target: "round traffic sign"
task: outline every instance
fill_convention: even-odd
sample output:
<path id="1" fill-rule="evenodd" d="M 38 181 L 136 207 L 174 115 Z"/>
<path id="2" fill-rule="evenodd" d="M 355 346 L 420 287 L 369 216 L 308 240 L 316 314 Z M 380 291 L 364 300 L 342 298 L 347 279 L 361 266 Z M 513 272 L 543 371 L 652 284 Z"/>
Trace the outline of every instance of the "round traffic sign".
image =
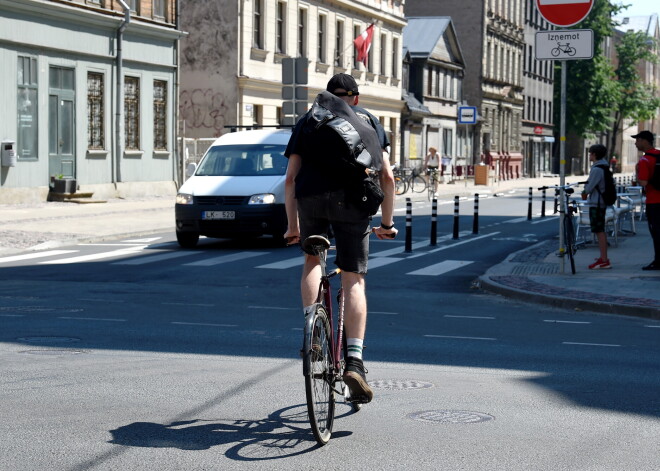
<path id="1" fill-rule="evenodd" d="M 564 27 L 572 26 L 582 21 L 590 12 L 595 0 L 535 0 L 536 5 L 542 17 L 555 26 Z"/>

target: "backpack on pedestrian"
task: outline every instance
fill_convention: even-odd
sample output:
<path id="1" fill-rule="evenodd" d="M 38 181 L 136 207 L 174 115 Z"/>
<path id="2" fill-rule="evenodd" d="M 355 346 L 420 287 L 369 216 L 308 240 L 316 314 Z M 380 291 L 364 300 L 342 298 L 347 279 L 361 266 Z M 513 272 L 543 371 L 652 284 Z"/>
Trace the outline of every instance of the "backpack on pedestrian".
<path id="1" fill-rule="evenodd" d="M 643 155 L 653 157 L 655 161 L 654 171 L 649 179 L 648 183 L 652 185 L 656 190 L 660 190 L 660 151 L 654 149 L 655 152 L 648 151 Z"/>
<path id="2" fill-rule="evenodd" d="M 596 189 L 602 198 L 606 206 L 611 206 L 615 204 L 617 200 L 617 192 L 612 173 L 607 165 L 601 164 L 603 165 L 596 165 L 595 167 L 601 168 L 604 174 L 605 188 L 604 192 L 601 193 L 597 185 Z"/>

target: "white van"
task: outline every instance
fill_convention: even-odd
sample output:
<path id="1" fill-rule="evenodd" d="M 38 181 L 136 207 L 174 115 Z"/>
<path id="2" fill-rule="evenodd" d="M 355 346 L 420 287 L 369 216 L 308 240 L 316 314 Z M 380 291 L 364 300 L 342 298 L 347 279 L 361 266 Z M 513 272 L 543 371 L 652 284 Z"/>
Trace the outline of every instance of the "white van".
<path id="1" fill-rule="evenodd" d="M 228 133 L 217 139 L 208 150 L 192 174 L 179 190 L 176 199 L 175 212 L 177 241 L 183 247 L 190 248 L 196 245 L 200 236 L 224 238 L 271 235 L 281 241 L 287 228 L 287 221 L 284 203 L 284 182 L 288 161 L 284 153 L 291 134 L 291 130 L 271 129 Z"/>

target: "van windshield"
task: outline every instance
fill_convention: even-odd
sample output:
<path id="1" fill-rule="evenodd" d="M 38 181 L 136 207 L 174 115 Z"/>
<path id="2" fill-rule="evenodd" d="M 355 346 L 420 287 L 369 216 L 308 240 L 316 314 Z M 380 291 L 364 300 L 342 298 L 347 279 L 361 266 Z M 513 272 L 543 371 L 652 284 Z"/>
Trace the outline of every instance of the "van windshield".
<path id="1" fill-rule="evenodd" d="M 226 145 L 210 147 L 195 174 L 199 176 L 262 176 L 285 175 L 288 161 L 284 154 L 286 145 L 262 144 L 249 144 L 245 145 Z"/>

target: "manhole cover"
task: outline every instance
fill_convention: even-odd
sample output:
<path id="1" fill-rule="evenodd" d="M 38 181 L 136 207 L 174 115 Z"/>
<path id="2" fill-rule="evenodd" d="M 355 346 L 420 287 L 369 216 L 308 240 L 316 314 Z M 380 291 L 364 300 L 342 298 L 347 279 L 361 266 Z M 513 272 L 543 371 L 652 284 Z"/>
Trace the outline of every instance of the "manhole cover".
<path id="1" fill-rule="evenodd" d="M 430 423 L 469 424 L 494 420 L 493 416 L 484 413 L 468 411 L 452 410 L 431 410 L 427 411 L 422 411 L 409 414 L 408 417 L 414 420 Z"/>
<path id="2" fill-rule="evenodd" d="M 414 380 L 377 380 L 373 381 L 369 381 L 368 383 L 373 389 L 392 390 L 424 389 L 433 387 L 433 384 L 429 382 Z"/>
<path id="3" fill-rule="evenodd" d="M 83 353 L 87 353 L 83 350 L 61 349 L 47 349 L 42 350 L 28 350 L 18 352 L 21 353 L 36 355 L 46 355 L 50 356 L 69 355 L 74 355 Z"/>
<path id="4" fill-rule="evenodd" d="M 69 337 L 51 336 L 32 336 L 30 337 L 22 337 L 17 339 L 18 341 L 32 343 L 58 343 L 77 342 L 81 340 L 78 338 Z"/>

